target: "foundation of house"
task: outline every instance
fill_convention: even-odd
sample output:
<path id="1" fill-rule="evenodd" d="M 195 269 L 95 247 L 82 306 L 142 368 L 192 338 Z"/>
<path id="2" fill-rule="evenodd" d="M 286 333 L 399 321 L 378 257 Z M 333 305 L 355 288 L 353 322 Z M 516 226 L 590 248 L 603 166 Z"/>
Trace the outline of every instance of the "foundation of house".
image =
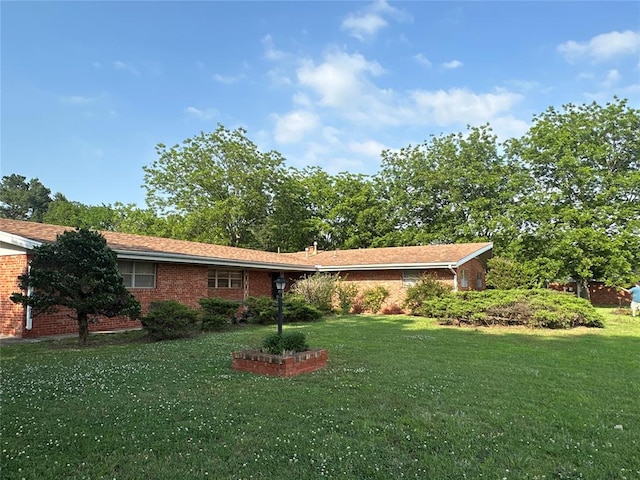
<path id="1" fill-rule="evenodd" d="M 288 355 L 276 355 L 264 353 L 256 350 L 247 350 L 232 353 L 232 368 L 235 370 L 248 372 L 256 374 L 284 377 L 291 377 L 306 373 L 309 373 L 326 367 L 329 352 L 325 349 L 313 349 Z"/>

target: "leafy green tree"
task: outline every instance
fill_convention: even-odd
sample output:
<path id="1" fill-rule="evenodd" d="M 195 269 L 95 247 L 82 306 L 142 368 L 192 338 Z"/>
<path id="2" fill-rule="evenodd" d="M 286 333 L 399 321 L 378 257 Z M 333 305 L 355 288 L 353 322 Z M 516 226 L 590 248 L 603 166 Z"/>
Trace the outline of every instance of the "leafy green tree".
<path id="1" fill-rule="evenodd" d="M 28 273 L 18 277 L 21 293 L 13 293 L 10 298 L 13 302 L 32 307 L 35 314 L 55 311 L 59 307 L 65 307 L 75 312 L 79 328 L 79 338 L 82 343 L 86 343 L 88 336 L 88 320 L 90 315 L 103 315 L 110 317 L 125 315 L 135 318 L 140 314 L 140 304 L 125 287 L 117 266 L 116 255 L 108 246 L 104 237 L 98 233 L 83 228 L 73 231 L 68 231 L 58 236 L 54 243 L 42 245 L 34 249 L 33 256 Z"/>
<path id="2" fill-rule="evenodd" d="M 511 259 L 504 257 L 493 257 L 487 261 L 487 268 L 486 285 L 492 287 L 504 290 L 523 288 L 534 288 L 538 286 L 536 276 L 529 265 L 519 263 Z"/>
<path id="3" fill-rule="evenodd" d="M 301 251 L 315 241 L 316 235 L 316 223 L 311 213 L 309 193 L 305 184 L 303 173 L 294 169 L 289 169 L 286 174 L 274 180 L 273 187 L 273 196 L 268 208 L 268 213 L 262 228 L 259 232 L 258 237 L 262 243 L 259 248 L 269 251 L 296 252 Z"/>
<path id="4" fill-rule="evenodd" d="M 518 234 L 510 248 L 514 258 L 531 262 L 536 258 L 540 265 L 557 265 L 556 278 L 571 277 L 577 281 L 581 292 L 590 278 L 602 279 L 611 283 L 622 279 L 629 280 L 638 273 L 637 259 L 640 255 L 638 247 L 640 208 L 640 110 L 629 107 L 626 100 L 615 99 L 603 106 L 594 103 L 583 105 L 564 105 L 561 111 L 552 107 L 534 118 L 532 127 L 522 138 L 513 140 L 507 144 L 507 153 L 512 162 L 522 164 L 529 177 L 527 190 L 520 192 L 518 200 L 511 208 L 513 221 L 518 223 Z"/>
<path id="5" fill-rule="evenodd" d="M 144 167 L 148 205 L 160 216 L 175 214 L 185 218 L 173 233 L 181 238 L 235 246 L 252 247 L 262 246 L 257 234 L 263 230 L 274 194 L 277 180 L 286 174 L 281 155 L 273 151 L 264 154 L 246 136 L 246 131 L 242 129 L 230 131 L 219 125 L 216 131 L 198 135 L 172 147 L 159 144 L 156 148 L 159 158 L 150 165 Z"/>
<path id="6" fill-rule="evenodd" d="M 491 240 L 497 243 L 509 240 L 513 227 L 506 210 L 514 197 L 514 184 L 509 179 L 518 179 L 518 167 L 504 162 L 496 138 L 488 125 L 479 127 L 470 127 L 466 136 L 461 133 L 437 136 L 418 146 L 410 146 L 399 151 L 385 151 L 378 180 L 382 188 L 380 193 L 393 227 L 387 235 L 377 241 L 378 245 L 402 245 Z"/>
<path id="7" fill-rule="evenodd" d="M 25 220 L 38 222 L 42 221 L 43 216 L 46 211 L 49 204 L 52 200 L 50 196 L 51 191 L 47 188 L 36 178 L 32 179 L 27 182 L 26 177 L 15 174 L 7 176 L 3 176 L 0 185 L 0 217 L 18 220 Z"/>
<path id="8" fill-rule="evenodd" d="M 110 205 L 90 206 L 77 202 L 68 200 L 61 194 L 56 194 L 54 198 L 49 205 L 42 219 L 44 223 L 82 228 L 92 228 L 105 231 L 114 231 L 118 229 L 118 217 L 117 213 Z"/>

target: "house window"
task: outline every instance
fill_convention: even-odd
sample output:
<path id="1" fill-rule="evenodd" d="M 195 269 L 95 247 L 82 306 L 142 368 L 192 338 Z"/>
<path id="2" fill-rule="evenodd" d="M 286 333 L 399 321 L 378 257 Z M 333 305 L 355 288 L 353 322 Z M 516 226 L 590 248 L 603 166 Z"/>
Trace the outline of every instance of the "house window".
<path id="1" fill-rule="evenodd" d="M 482 290 L 484 288 L 483 279 L 483 273 L 481 272 L 477 272 L 476 279 L 476 287 L 478 290 Z"/>
<path id="2" fill-rule="evenodd" d="M 403 270 L 403 287 L 408 288 L 412 286 L 417 284 L 420 279 L 420 270 Z"/>
<path id="3" fill-rule="evenodd" d="M 208 274 L 208 287 L 213 288 L 243 288 L 243 272 L 240 270 L 229 270 L 209 269 Z"/>
<path id="4" fill-rule="evenodd" d="M 468 282 L 466 270 L 462 269 L 460 271 L 460 284 L 462 288 L 468 288 Z"/>
<path id="5" fill-rule="evenodd" d="M 130 288 L 155 288 L 156 284 L 156 267 L 155 263 L 148 262 L 118 261 L 118 268 L 122 277 L 123 277 L 125 287 Z"/>

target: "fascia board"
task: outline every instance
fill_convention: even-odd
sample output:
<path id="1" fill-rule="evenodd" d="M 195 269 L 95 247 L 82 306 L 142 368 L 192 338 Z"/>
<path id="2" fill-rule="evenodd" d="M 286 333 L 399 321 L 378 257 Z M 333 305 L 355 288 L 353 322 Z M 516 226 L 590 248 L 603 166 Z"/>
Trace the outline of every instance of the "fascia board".
<path id="1" fill-rule="evenodd" d="M 457 263 L 445 262 L 440 262 L 436 263 L 415 263 L 377 264 L 355 265 L 347 265 L 331 266 L 315 265 L 316 271 L 323 272 L 348 271 L 380 270 L 396 270 L 401 269 L 405 270 L 414 269 L 421 269 L 425 270 L 432 269 L 455 267 Z"/>
<path id="2" fill-rule="evenodd" d="M 195 264 L 244 268 L 273 269 L 279 269 L 287 271 L 315 271 L 312 265 L 302 265 L 283 263 L 253 262 L 249 261 L 227 259 L 223 258 L 161 253 L 155 252 L 144 252 L 125 250 L 114 250 L 118 258 L 124 260 L 154 261 L 158 262 Z"/>
<path id="3" fill-rule="evenodd" d="M 492 249 L 493 249 L 493 243 L 490 243 L 490 244 L 484 247 L 483 247 L 469 255 L 466 256 L 456 262 L 455 266 L 459 266 L 488 251 Z"/>
<path id="4" fill-rule="evenodd" d="M 34 248 L 42 245 L 42 242 L 35 241 L 24 237 L 12 234 L 6 232 L 0 231 L 0 241 L 8 244 L 31 250 Z"/>

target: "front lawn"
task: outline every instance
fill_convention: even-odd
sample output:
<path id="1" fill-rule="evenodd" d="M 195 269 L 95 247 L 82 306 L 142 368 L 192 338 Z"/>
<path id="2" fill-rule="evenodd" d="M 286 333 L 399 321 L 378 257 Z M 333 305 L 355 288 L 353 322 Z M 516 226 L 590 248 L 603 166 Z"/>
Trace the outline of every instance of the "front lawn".
<path id="1" fill-rule="evenodd" d="M 416 478 L 425 479 L 640 479 L 640 319 L 614 315 L 607 311 L 605 329 L 531 330 L 520 328 L 467 328 L 441 326 L 432 320 L 405 316 L 343 316 L 303 325 L 285 325 L 285 329 L 305 331 L 310 346 L 329 349 L 329 367 L 315 373 L 292 378 L 263 377 L 231 370 L 231 351 L 257 347 L 276 326 L 240 328 L 187 340 L 153 343 L 134 341 L 140 334 L 108 335 L 104 344 L 79 347 L 74 340 L 0 346 L 1 479 L 290 479 L 294 480 L 319 478 L 364 479 Z"/>

